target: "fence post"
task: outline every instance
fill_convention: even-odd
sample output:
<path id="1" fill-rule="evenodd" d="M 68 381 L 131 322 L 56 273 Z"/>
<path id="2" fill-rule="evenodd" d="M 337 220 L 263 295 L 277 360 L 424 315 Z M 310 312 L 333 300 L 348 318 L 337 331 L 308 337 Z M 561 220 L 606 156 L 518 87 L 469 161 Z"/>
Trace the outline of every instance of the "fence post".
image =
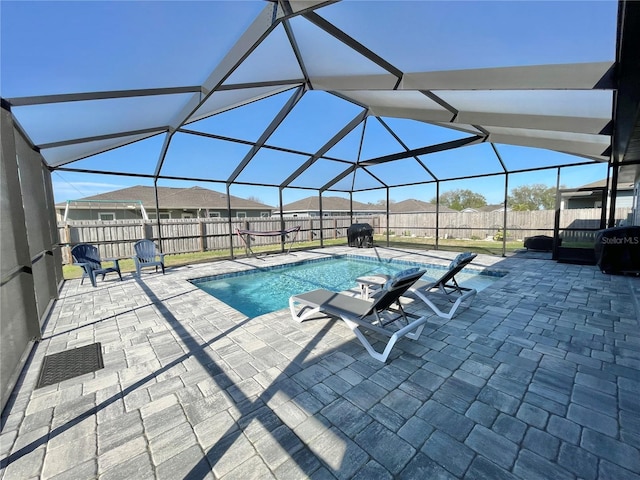
<path id="1" fill-rule="evenodd" d="M 205 251 L 205 244 L 204 219 L 200 218 L 198 219 L 199 225 L 199 231 L 200 247 L 200 251 L 203 252 Z"/>
<path id="2" fill-rule="evenodd" d="M 249 252 L 251 247 L 251 237 L 248 233 L 246 236 L 246 240 L 247 248 L 245 248 L 245 253 L 247 256 Z M 244 229 L 248 231 L 250 230 L 250 225 L 248 221 L 245 221 L 244 224 Z"/>
<path id="3" fill-rule="evenodd" d="M 70 232 L 70 227 L 68 223 L 67 223 L 64 228 L 64 234 L 66 238 L 64 239 L 62 243 L 65 244 L 65 248 L 63 248 L 64 258 L 67 263 L 71 264 L 72 262 L 72 257 L 70 251 L 71 251 L 70 242 L 71 235 Z"/>

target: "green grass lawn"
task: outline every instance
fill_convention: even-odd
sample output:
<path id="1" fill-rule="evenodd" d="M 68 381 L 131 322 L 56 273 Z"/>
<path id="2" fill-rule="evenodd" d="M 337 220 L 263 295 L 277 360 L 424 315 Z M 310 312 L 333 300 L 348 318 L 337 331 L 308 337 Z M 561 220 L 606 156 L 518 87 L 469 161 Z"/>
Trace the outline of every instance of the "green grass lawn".
<path id="1" fill-rule="evenodd" d="M 167 254 L 165 258 L 165 266 L 168 267 L 207 262 L 231 258 L 228 250 L 218 250 L 216 251 L 198 252 L 171 254 Z M 63 265 L 63 277 L 67 279 L 81 278 L 82 274 L 82 268 L 74 265 Z M 128 257 L 119 261 L 120 268 L 122 273 L 135 271 L 134 261 Z M 261 247 L 252 247 L 255 253 L 277 253 L 281 251 L 279 245 L 273 245 Z M 317 248 L 321 244 L 318 242 L 296 242 L 295 249 Z M 329 240 L 324 242 L 325 246 L 344 245 L 346 241 L 342 240 Z M 236 256 L 244 256 L 245 252 L 243 248 L 233 250 Z M 111 265 L 108 261 L 104 265 Z"/>
<path id="2" fill-rule="evenodd" d="M 439 239 L 439 249 L 450 251 L 472 251 L 476 253 L 495 255 L 502 255 L 502 241 L 474 240 Z M 229 259 L 229 250 L 171 254 L 167 254 L 165 258 L 165 266 L 168 267 L 226 259 Z M 407 237 L 399 237 L 391 236 L 389 246 L 395 248 L 406 248 L 430 250 L 435 250 L 435 239 L 429 238 Z M 65 279 L 81 278 L 82 268 L 72 265 L 63 265 L 63 275 Z M 255 253 L 280 253 L 280 245 L 260 247 L 252 247 Z M 122 272 L 135 272 L 135 267 L 132 259 L 122 259 L 119 263 Z M 321 243 L 317 242 L 295 242 L 293 250 L 299 250 L 319 247 Z M 506 245 L 507 253 L 523 248 L 523 241 L 508 241 Z M 324 246 L 338 246 L 347 244 L 346 239 L 330 239 L 324 241 Z M 387 246 L 386 235 L 374 235 L 374 244 L 382 247 Z M 244 248 L 233 250 L 237 256 L 244 256 Z"/>
<path id="3" fill-rule="evenodd" d="M 502 255 L 503 241 L 485 240 L 442 239 L 441 239 L 438 240 L 438 248 L 442 250 L 455 251 L 471 251 L 478 253 L 497 255 Z M 397 237 L 391 236 L 389 239 L 389 246 L 399 248 L 403 247 L 407 248 L 426 249 L 435 250 L 435 238 L 405 237 Z M 516 241 L 506 241 L 506 251 L 509 252 L 524 248 L 522 240 Z M 374 244 L 381 246 L 386 246 L 386 236 L 382 235 L 374 235 Z"/>

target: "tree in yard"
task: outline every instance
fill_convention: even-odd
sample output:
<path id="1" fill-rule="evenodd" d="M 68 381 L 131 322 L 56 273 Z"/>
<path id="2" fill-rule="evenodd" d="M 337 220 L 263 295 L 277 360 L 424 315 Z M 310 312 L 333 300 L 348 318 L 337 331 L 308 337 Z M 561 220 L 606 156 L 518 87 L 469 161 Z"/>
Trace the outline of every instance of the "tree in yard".
<path id="1" fill-rule="evenodd" d="M 440 204 L 456 210 L 462 210 L 466 208 L 479 208 L 487 205 L 487 201 L 483 195 L 471 191 L 467 189 L 457 189 L 442 193 L 440 196 Z M 437 198 L 433 197 L 430 202 L 435 203 Z"/>
<path id="2" fill-rule="evenodd" d="M 534 184 L 532 185 L 525 185 L 518 187 L 512 189 L 508 199 L 508 204 L 511 209 L 515 211 L 536 210 L 543 209 L 547 210 L 555 208 L 555 197 L 556 191 L 555 187 L 548 187 L 542 184 Z"/>

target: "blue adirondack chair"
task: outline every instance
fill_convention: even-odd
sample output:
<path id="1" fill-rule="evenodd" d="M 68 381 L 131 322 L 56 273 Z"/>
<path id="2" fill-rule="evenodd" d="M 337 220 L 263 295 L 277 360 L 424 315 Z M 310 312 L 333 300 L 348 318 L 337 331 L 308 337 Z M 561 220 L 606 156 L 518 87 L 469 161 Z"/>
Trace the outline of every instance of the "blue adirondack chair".
<path id="1" fill-rule="evenodd" d="M 76 245 L 72 248 L 71 252 L 75 263 L 83 268 L 83 275 L 81 279 L 81 284 L 83 284 L 84 278 L 88 277 L 95 288 L 96 286 L 96 275 L 102 275 L 103 281 L 106 274 L 112 272 L 117 273 L 122 282 L 122 278 L 120 270 L 119 260 L 115 258 L 104 259 L 104 262 L 112 262 L 114 266 L 104 267 L 102 264 L 103 260 L 101 258 L 97 247 L 85 243 Z"/>
<path id="2" fill-rule="evenodd" d="M 159 251 L 153 241 L 145 239 L 137 241 L 134 245 L 135 254 L 133 257 L 137 274 L 139 277 L 141 274 L 141 269 L 146 267 L 155 266 L 156 273 L 160 265 L 163 275 L 165 272 L 164 259 L 165 255 Z"/>

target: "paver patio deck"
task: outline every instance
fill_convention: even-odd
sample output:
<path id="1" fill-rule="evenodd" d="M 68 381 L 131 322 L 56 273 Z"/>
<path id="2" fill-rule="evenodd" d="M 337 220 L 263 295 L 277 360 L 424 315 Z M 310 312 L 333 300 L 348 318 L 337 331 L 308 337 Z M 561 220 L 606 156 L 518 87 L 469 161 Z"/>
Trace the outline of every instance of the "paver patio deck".
<path id="1" fill-rule="evenodd" d="M 286 309 L 250 319 L 190 284 L 186 279 L 334 254 L 376 255 L 446 265 L 456 253 L 378 248 L 357 250 L 341 247 L 283 255 L 209 263 L 169 269 L 166 275 L 144 272 L 141 278 L 125 274 L 123 282 L 109 278 L 94 288 L 77 280 L 66 282 L 21 380 L 4 412 L 0 440 L 1 475 L 3 479 L 176 479 L 183 478 L 374 479 L 396 478 L 419 479 L 640 479 L 640 329 L 639 320 L 640 278 L 604 275 L 596 267 L 572 265 L 514 255 L 505 258 L 479 255 L 471 266 L 510 272 L 478 294 L 470 308 L 462 309 L 450 322 L 432 316 L 419 340 L 401 339 L 385 364 L 373 360 L 342 321 L 322 317 L 297 324 Z M 96 342 L 102 345 L 104 369 L 35 390 L 43 356 Z"/>

